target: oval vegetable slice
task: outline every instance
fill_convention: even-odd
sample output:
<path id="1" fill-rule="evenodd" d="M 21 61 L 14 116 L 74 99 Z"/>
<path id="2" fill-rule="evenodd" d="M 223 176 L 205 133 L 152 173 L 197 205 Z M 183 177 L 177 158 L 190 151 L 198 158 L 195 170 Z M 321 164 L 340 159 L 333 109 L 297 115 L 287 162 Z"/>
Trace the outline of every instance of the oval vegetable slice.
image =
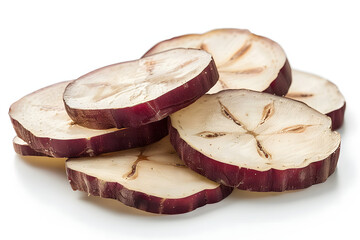
<path id="1" fill-rule="evenodd" d="M 181 47 L 202 49 L 212 54 L 218 69 L 220 77 L 218 82 L 208 93 L 215 93 L 224 89 L 242 89 L 242 88 L 264 92 L 272 93 L 281 96 L 286 94 L 291 83 L 291 69 L 285 53 L 279 44 L 267 38 L 256 35 L 247 30 L 239 29 L 217 29 L 201 34 L 191 34 L 175 37 L 161 42 L 152 47 L 144 56 L 147 56 L 152 54 L 170 49 Z"/>
<path id="2" fill-rule="evenodd" d="M 107 66 L 86 74 L 67 86 L 64 93 L 64 100 L 68 114 L 76 123 L 89 128 L 102 129 L 113 127 L 137 127 L 166 118 L 169 114 L 189 105 L 207 92 L 218 80 L 218 75 L 216 67 L 211 55 L 204 51 L 193 49 L 174 49 L 137 60 Z"/>
<path id="3" fill-rule="evenodd" d="M 216 94 L 204 96 L 190 106 L 171 115 L 171 125 L 170 129 L 171 141 L 179 155 L 190 168 L 214 181 L 240 189 L 256 191 L 281 191 L 305 188 L 317 183 L 324 182 L 334 171 L 337 164 L 340 148 L 340 134 L 331 130 L 331 119 L 303 103 L 286 98 L 278 97 L 273 95 L 245 90 L 225 90 Z"/>
<path id="4" fill-rule="evenodd" d="M 130 148 L 143 146 L 157 141 L 168 134 L 166 119 L 136 128 L 131 128 L 99 130 L 85 128 L 74 123 L 67 114 L 63 102 L 63 93 L 65 88 L 71 81 L 66 81 L 43 88 L 24 97 L 11 105 L 9 113 L 13 126 L 18 136 L 26 142 L 33 149 L 48 156 L 57 157 L 69 157 L 92 156 L 107 152 L 117 151 Z"/>
<path id="5" fill-rule="evenodd" d="M 158 142 L 143 148 L 132 149 L 106 155 L 88 158 L 70 159 L 66 161 L 66 169 L 69 181 L 73 189 L 87 192 L 90 195 L 99 196 L 105 198 L 117 199 L 126 205 L 150 212 L 162 214 L 178 214 L 188 212 L 204 205 L 217 202 L 225 198 L 232 192 L 232 188 L 223 186 L 209 180 L 186 167 L 176 153 L 169 141 L 168 136 Z"/>
<path id="6" fill-rule="evenodd" d="M 341 127 L 343 123 L 344 119 L 346 104 L 345 100 L 343 96 L 336 85 L 330 81 L 319 76 L 297 70 L 292 70 L 293 77 L 293 81 L 288 93 L 286 97 L 304 102 L 311 107 L 326 115 L 330 117 L 332 121 L 332 129 L 337 129 Z"/>

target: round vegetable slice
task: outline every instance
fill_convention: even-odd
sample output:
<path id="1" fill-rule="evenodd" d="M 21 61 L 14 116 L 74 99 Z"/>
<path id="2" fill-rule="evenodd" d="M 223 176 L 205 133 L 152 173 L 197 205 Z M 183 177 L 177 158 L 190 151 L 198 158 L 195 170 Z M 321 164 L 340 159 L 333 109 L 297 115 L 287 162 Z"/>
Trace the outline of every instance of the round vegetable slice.
<path id="1" fill-rule="evenodd" d="M 256 35 L 247 30 L 239 29 L 217 29 L 201 34 L 189 34 L 176 37 L 160 42 L 150 49 L 144 56 L 147 56 L 155 53 L 174 48 L 183 47 L 202 49 L 212 54 L 218 69 L 220 77 L 218 82 L 208 93 L 215 93 L 224 89 L 247 89 L 271 93 L 282 96 L 286 94 L 291 83 L 291 69 L 285 53 L 279 44 L 267 38 Z"/>
<path id="2" fill-rule="evenodd" d="M 43 88 L 24 97 L 11 105 L 9 113 L 13 126 L 18 136 L 31 146 L 30 147 L 36 151 L 52 157 L 69 157 L 92 156 L 107 152 L 117 151 L 125 149 L 143 146 L 157 141 L 168 134 L 166 119 L 136 128 L 131 128 L 98 130 L 85 128 L 74 123 L 67 114 L 63 102 L 63 93 L 65 88 L 71 81 L 66 81 Z"/>
<path id="3" fill-rule="evenodd" d="M 114 127 L 137 127 L 166 118 L 169 114 L 189 105 L 207 92 L 218 80 L 218 73 L 211 55 L 204 51 L 195 49 L 174 49 L 137 60 L 111 65 L 98 69 L 83 76 L 68 85 L 64 93 L 64 100 L 68 114 L 76 123 L 90 128 L 103 129 Z"/>
<path id="4" fill-rule="evenodd" d="M 216 94 L 204 96 L 190 106 L 170 115 L 171 123 L 170 131 L 171 141 L 183 161 L 192 169 L 214 181 L 240 189 L 256 191 L 281 191 L 306 188 L 314 184 L 323 182 L 335 171 L 340 149 L 340 134 L 331 130 L 331 119 L 301 102 L 264 93 L 255 92 L 247 90 L 225 90 Z"/>
<path id="5" fill-rule="evenodd" d="M 87 192 L 90 195 L 99 196 L 105 198 L 117 199 L 126 205 L 150 212 L 162 214 L 175 214 L 186 213 L 204 205 L 217 202 L 225 198 L 232 192 L 232 188 L 220 185 L 205 178 L 186 167 L 176 153 L 169 141 L 169 137 L 166 137 L 158 142 L 143 148 L 138 148 L 100 156 L 88 158 L 70 159 L 66 161 L 66 169 L 69 181 L 73 189 Z"/>
<path id="6" fill-rule="evenodd" d="M 343 123 L 346 105 L 345 99 L 335 84 L 328 80 L 316 75 L 296 70 L 292 70 L 293 77 L 293 81 L 288 93 L 286 97 L 301 101 L 305 103 L 311 107 L 326 115 L 330 117 L 332 121 L 332 129 L 337 129 L 341 127 Z"/>

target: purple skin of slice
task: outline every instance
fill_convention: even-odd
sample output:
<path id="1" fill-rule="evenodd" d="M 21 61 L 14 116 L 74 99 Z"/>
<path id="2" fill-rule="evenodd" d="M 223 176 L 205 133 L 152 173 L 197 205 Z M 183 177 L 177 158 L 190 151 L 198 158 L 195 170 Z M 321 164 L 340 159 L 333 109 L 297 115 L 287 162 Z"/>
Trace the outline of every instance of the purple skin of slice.
<path id="1" fill-rule="evenodd" d="M 163 119 L 163 120 L 142 126 L 138 128 L 127 128 L 105 134 L 100 135 L 89 138 L 67 139 L 55 139 L 43 137 L 38 137 L 33 134 L 22 126 L 19 122 L 11 118 L 12 123 L 17 135 L 18 136 L 29 144 L 29 147 L 42 154 L 53 157 L 62 158 L 72 158 L 90 156 L 95 156 L 104 153 L 118 151 L 137 147 L 141 147 L 157 141 L 159 140 L 168 134 L 167 125 L 167 119 Z"/>
<path id="2" fill-rule="evenodd" d="M 33 149 L 27 144 L 19 144 L 13 141 L 13 146 L 16 153 L 23 156 L 48 156 L 43 153 L 38 152 Z"/>
<path id="3" fill-rule="evenodd" d="M 68 114 L 76 123 L 82 126 L 95 129 L 121 128 L 125 127 L 134 128 L 150 123 L 161 120 L 165 118 L 172 113 L 177 111 L 189 105 L 194 102 L 207 92 L 218 81 L 219 75 L 213 59 L 212 59 L 206 68 L 198 75 L 187 83 L 172 90 L 164 94 L 153 100 L 135 105 L 130 107 L 105 109 L 76 109 L 69 107 L 65 102 L 65 107 Z"/>
<path id="4" fill-rule="evenodd" d="M 331 155 L 324 159 L 310 164 L 302 168 L 294 168 L 282 170 L 272 169 L 265 171 L 260 171 L 236 166 L 216 161 L 208 157 L 197 151 L 187 144 L 180 136 L 177 130 L 170 125 L 169 130 L 170 136 L 170 140 L 175 149 L 178 153 L 180 157 L 188 167 L 209 179 L 227 186 L 231 186 L 243 190 L 247 190 L 261 192 L 280 192 L 288 190 L 304 189 L 312 185 L 324 182 L 335 170 L 338 161 L 340 150 L 340 145 Z"/>
<path id="5" fill-rule="evenodd" d="M 340 108 L 331 112 L 326 114 L 326 115 L 330 117 L 332 121 L 332 130 L 336 130 L 340 128 L 343 125 L 345 112 L 346 107 L 346 103 L 344 103 L 344 105 Z"/>
<path id="6" fill-rule="evenodd" d="M 266 89 L 262 90 L 262 92 L 273 94 L 280 96 L 285 96 L 289 90 L 292 80 L 292 72 L 291 67 L 287 58 L 284 63 L 277 76 Z M 230 31 L 234 32 L 235 34 L 240 33 L 240 34 L 245 32 L 248 30 L 240 29 L 217 29 L 201 34 L 190 34 L 179 36 L 174 37 L 160 42 L 156 44 L 147 51 L 142 57 L 145 57 L 158 52 L 171 49 L 171 47 L 166 47 L 162 48 L 164 43 L 165 44 L 175 41 L 181 41 L 184 37 L 184 39 L 194 37 L 194 39 L 201 38 L 207 36 L 211 39 L 211 35 L 216 34 L 216 32 L 223 33 L 225 34 Z M 184 46 L 202 49 L 202 43 L 200 46 L 196 46 L 196 44 L 192 45 L 192 43 L 188 42 L 189 43 L 184 45 L 180 44 L 174 46 L 179 47 L 184 47 Z M 273 42 L 272 40 L 262 36 L 251 34 L 257 38 L 261 38 L 265 41 Z M 221 68 L 218 64 L 218 71 L 221 72 Z M 211 50 L 203 49 L 211 53 Z M 228 89 L 228 87 L 224 87 L 223 89 Z M 221 73 L 220 74 L 220 80 L 221 78 Z M 220 43 L 220 45 L 225 43 Z M 186 40 L 183 41 L 186 43 Z"/>
<path id="7" fill-rule="evenodd" d="M 289 89 L 292 82 L 292 74 L 291 67 L 288 60 L 286 58 L 286 61 L 284 65 L 279 72 L 277 78 L 273 80 L 268 88 L 263 91 L 263 92 L 273 94 L 280 96 L 285 96 L 287 93 Z"/>
<path id="8" fill-rule="evenodd" d="M 128 189 L 116 182 L 104 182 L 97 178 L 78 171 L 66 168 L 69 181 L 73 190 L 78 190 L 88 192 L 90 195 L 119 200 L 126 205 L 132 207 L 145 211 L 158 214 L 176 214 L 187 213 L 207 204 L 210 204 L 218 202 L 227 197 L 232 192 L 233 188 L 221 185 L 214 189 L 206 189 L 187 197 L 176 199 L 170 199 L 153 196 L 140 192 Z"/>

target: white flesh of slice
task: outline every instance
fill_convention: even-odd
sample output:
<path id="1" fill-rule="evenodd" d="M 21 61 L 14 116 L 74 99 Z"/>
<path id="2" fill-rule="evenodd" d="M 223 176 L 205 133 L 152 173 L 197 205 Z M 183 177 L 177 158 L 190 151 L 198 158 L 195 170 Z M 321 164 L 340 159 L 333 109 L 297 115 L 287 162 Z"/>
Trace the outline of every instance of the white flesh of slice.
<path id="1" fill-rule="evenodd" d="M 66 81 L 41 89 L 24 97 L 12 105 L 10 111 L 11 117 L 21 123 L 24 128 L 28 130 L 34 135 L 38 137 L 43 137 L 57 139 L 65 139 L 88 138 L 116 131 L 119 129 L 96 130 L 87 128 L 74 124 L 66 112 L 63 101 L 63 93 L 66 86 L 72 81 Z"/>
<path id="2" fill-rule="evenodd" d="M 13 139 L 13 143 L 19 145 L 28 146 L 28 144 L 23 140 L 17 136 L 16 135 Z"/>
<path id="3" fill-rule="evenodd" d="M 345 100 L 343 96 L 336 85 L 329 81 L 319 76 L 312 74 L 296 70 L 292 70 L 292 76 L 293 76 L 291 85 L 288 93 L 286 97 L 301 101 L 324 114 L 329 113 L 340 108 L 345 104 Z"/>
<path id="4" fill-rule="evenodd" d="M 300 102 L 263 93 L 254 92 L 246 90 L 226 90 L 213 95 L 205 95 L 193 104 L 171 115 L 171 124 L 179 133 L 181 138 L 193 148 L 208 157 L 229 164 L 261 171 L 265 171 L 272 168 L 281 170 L 291 168 L 301 168 L 313 162 L 321 160 L 327 157 L 336 150 L 340 143 L 340 134 L 331 131 L 331 120 L 326 116 Z"/>
<path id="5" fill-rule="evenodd" d="M 112 65 L 104 67 L 89 73 L 81 77 L 68 87 L 64 94 L 64 99 L 70 108 L 85 109 L 100 109 L 123 108 L 132 106 L 153 100 L 180 86 L 184 85 L 198 75 L 208 66 L 212 59 L 211 55 L 204 51 L 192 49 L 176 49 L 141 59 Z"/>
<path id="6" fill-rule="evenodd" d="M 69 159 L 66 163 L 67 168 L 95 177 L 106 182 L 118 182 L 126 188 L 132 190 L 141 192 L 162 198 L 183 198 L 189 196 L 206 189 L 215 189 L 220 185 L 213 182 L 187 168 L 178 156 L 169 141 L 169 137 L 165 137 L 160 141 L 146 147 L 127 150 L 95 157 L 73 159 Z"/>
<path id="7" fill-rule="evenodd" d="M 278 76 L 279 71 L 284 65 L 286 60 L 286 56 L 282 48 L 275 42 L 267 38 L 258 36 L 247 30 L 231 29 L 220 29 L 201 34 L 194 34 L 182 36 L 165 41 L 150 50 L 149 54 L 179 47 L 188 47 L 202 49 L 212 54 L 218 69 L 220 77 L 218 83 L 207 93 L 215 93 L 224 89 L 237 89 L 242 88 L 260 91 L 267 89 L 272 81 Z"/>

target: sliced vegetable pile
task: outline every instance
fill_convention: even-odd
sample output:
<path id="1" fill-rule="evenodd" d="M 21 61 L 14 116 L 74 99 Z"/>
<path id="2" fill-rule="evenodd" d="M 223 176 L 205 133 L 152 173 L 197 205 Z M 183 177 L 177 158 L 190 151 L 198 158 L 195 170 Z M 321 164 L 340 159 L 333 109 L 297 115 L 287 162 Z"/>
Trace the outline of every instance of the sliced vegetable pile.
<path id="1" fill-rule="evenodd" d="M 227 197 L 234 188 L 253 191 L 283 191 L 306 188 L 314 184 L 322 183 L 335 171 L 340 151 L 340 134 L 335 131 L 343 124 L 346 103 L 338 88 L 331 82 L 315 75 L 291 69 L 285 53 L 278 43 L 242 29 L 218 29 L 202 34 L 188 34 L 160 42 L 153 47 L 140 59 L 116 64 L 97 69 L 74 80 L 54 84 L 27 95 L 11 105 L 9 114 L 17 136 L 12 140 L 15 152 L 24 156 L 42 156 L 66 158 L 66 172 L 72 188 L 96 196 L 115 199 L 131 207 L 158 214 L 175 214 L 186 213 L 204 205 L 218 202 Z"/>

